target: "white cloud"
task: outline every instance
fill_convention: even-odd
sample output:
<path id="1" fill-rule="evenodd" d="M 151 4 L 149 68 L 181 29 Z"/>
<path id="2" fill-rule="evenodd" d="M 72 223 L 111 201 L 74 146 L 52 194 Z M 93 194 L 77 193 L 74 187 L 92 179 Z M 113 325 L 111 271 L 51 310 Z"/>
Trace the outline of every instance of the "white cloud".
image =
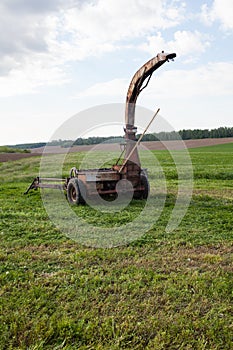
<path id="1" fill-rule="evenodd" d="M 161 0 L 126 0 L 107 0 L 98 0 L 100 1 L 88 3 L 80 9 L 76 7 L 68 10 L 64 14 L 64 26 L 65 30 L 70 33 L 78 40 L 93 38 L 96 43 L 103 42 L 118 42 L 125 39 L 140 37 L 159 28 L 168 28 L 177 24 L 182 20 L 183 16 L 184 5 L 176 1 L 176 7 L 174 2 L 167 3 Z"/>
<path id="2" fill-rule="evenodd" d="M 65 75 L 63 71 L 58 67 L 47 64 L 43 65 L 43 60 L 37 61 L 39 62 L 31 60 L 33 56 L 31 56 L 29 61 L 25 62 L 24 63 L 23 67 L 11 69 L 10 73 L 6 76 L 0 76 L 0 97 L 7 97 L 15 95 L 20 95 L 36 93 L 41 85 L 45 86 L 49 86 L 54 85 L 58 86 L 67 82 L 68 80 Z"/>
<path id="3" fill-rule="evenodd" d="M 171 70 L 163 72 L 161 70 L 157 76 L 156 71 L 151 79 L 150 83 L 147 89 L 142 92 L 141 96 L 148 98 L 163 97 L 167 99 L 169 97 L 182 98 L 200 96 L 204 97 L 233 95 L 233 63 L 219 62 L 216 63 L 210 63 L 192 70 Z M 79 98 L 88 97 L 121 97 L 126 95 L 129 82 L 125 79 L 114 79 L 106 82 L 95 84 L 76 96 Z"/>
<path id="4" fill-rule="evenodd" d="M 26 1 L 17 2 L 12 0 L 7 2 L 3 1 L 0 5 L 0 51 L 1 55 L 0 72 L 0 96 L 2 97 L 35 93 L 40 86 L 57 85 L 64 84 L 67 80 L 62 69 L 61 65 L 64 61 L 62 55 L 58 55 L 58 52 L 54 50 L 54 41 L 57 23 L 56 16 L 50 13 L 51 9 L 48 7 L 45 13 L 45 2 L 42 2 L 38 7 L 34 2 L 29 5 Z M 42 11 L 37 11 L 39 7 Z"/>
<path id="5" fill-rule="evenodd" d="M 233 4 L 232 0 L 214 0 L 212 6 L 208 8 L 207 4 L 203 4 L 201 10 L 202 10 L 201 14 L 201 18 L 205 24 L 210 25 L 215 21 L 220 21 L 221 25 L 224 30 L 232 30 L 233 28 Z"/>
<path id="6" fill-rule="evenodd" d="M 128 83 L 126 79 L 114 79 L 109 81 L 95 84 L 80 93 L 75 96 L 76 98 L 97 97 L 101 96 L 103 97 L 107 97 L 122 98 L 122 96 L 126 95 L 127 88 L 128 86 L 127 85 Z"/>
<path id="7" fill-rule="evenodd" d="M 1 55 L 0 72 L 1 81 L 4 87 L 0 88 L 0 96 L 6 96 L 34 92 L 38 87 L 43 85 L 65 83 L 64 73 L 66 69 L 66 64 L 87 58 L 102 55 L 108 52 L 116 51 L 129 44 L 125 41 L 144 36 L 159 28 L 166 28 L 177 25 L 183 18 L 184 5 L 181 1 L 143 0 L 107 0 L 85 1 L 73 0 L 45 1 L 3 0 L 0 5 L 0 51 Z"/>
<path id="8" fill-rule="evenodd" d="M 192 32 L 190 31 L 176 31 L 174 34 L 174 40 L 168 41 L 166 42 L 162 35 L 160 31 L 156 36 L 149 36 L 147 39 L 147 43 L 140 46 L 141 49 L 153 55 L 155 54 L 155 48 L 165 49 L 167 53 L 168 52 L 176 52 L 178 57 L 184 56 L 189 57 L 190 60 L 193 60 L 197 56 L 206 51 L 206 49 L 210 46 L 210 42 L 208 37 L 197 31 Z"/>
<path id="9" fill-rule="evenodd" d="M 184 99 L 190 97 L 201 96 L 202 98 L 209 97 L 229 96 L 233 95 L 233 64 L 225 62 L 219 62 L 215 63 L 210 63 L 192 70 L 170 70 L 159 74 L 156 79 L 151 79 L 150 87 L 145 92 L 145 97 L 157 96 L 166 98 L 179 98 Z"/>
<path id="10" fill-rule="evenodd" d="M 117 0 L 98 0 L 90 2 L 72 1 L 67 1 L 63 0 L 57 1 L 51 0 L 47 3 L 45 0 L 38 2 L 34 1 L 28 2 L 24 1 L 4 0 L 0 5 L 0 51 L 2 56 L 12 55 L 18 63 L 22 63 L 23 59 L 32 53 L 45 53 L 52 56 L 66 61 L 73 60 L 81 60 L 90 55 L 98 55 L 101 49 L 102 53 L 117 49 L 118 42 L 140 37 L 150 33 L 159 28 L 163 29 L 179 24 L 183 17 L 184 4 L 177 1 L 165 2 L 161 0 L 126 0 Z"/>
<path id="11" fill-rule="evenodd" d="M 159 29 L 163 29 L 178 25 L 183 19 L 185 5 L 179 1 L 165 2 L 161 0 L 126 0 L 117 0 L 99 0 L 95 2 L 88 2 L 80 8 L 76 7 L 71 8 L 63 12 L 60 21 L 60 25 L 58 29 L 58 38 L 64 37 L 64 31 L 69 38 L 69 41 L 59 41 L 58 47 L 62 48 L 70 60 L 82 60 L 88 57 L 102 55 L 107 52 L 112 52 L 131 46 L 126 42 L 137 38 L 141 38 Z"/>

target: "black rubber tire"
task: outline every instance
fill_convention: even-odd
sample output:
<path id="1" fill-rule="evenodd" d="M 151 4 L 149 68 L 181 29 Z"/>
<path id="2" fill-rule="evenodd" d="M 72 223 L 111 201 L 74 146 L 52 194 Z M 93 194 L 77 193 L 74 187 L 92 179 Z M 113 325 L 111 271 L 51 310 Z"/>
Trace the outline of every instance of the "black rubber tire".
<path id="1" fill-rule="evenodd" d="M 82 182 L 76 178 L 71 178 L 69 181 L 67 188 L 67 198 L 69 202 L 71 205 L 75 205 L 84 204 L 85 202 L 85 200 L 81 194 L 80 190 L 80 186 L 84 186 Z M 82 194 L 84 192 L 82 187 Z"/>
<path id="2" fill-rule="evenodd" d="M 85 184 L 79 179 L 78 180 L 78 185 L 80 192 L 80 204 L 84 204 L 86 203 L 87 191 Z"/>
<path id="3" fill-rule="evenodd" d="M 150 187 L 148 179 L 146 175 L 145 174 L 141 174 L 141 185 L 144 187 L 144 191 L 142 193 L 142 197 L 143 199 L 147 199 L 150 191 Z"/>
<path id="4" fill-rule="evenodd" d="M 140 175 L 140 179 L 141 185 L 142 187 L 143 185 L 144 189 L 143 191 L 135 191 L 133 197 L 135 199 L 147 199 L 149 194 L 150 188 L 147 176 L 143 173 Z"/>

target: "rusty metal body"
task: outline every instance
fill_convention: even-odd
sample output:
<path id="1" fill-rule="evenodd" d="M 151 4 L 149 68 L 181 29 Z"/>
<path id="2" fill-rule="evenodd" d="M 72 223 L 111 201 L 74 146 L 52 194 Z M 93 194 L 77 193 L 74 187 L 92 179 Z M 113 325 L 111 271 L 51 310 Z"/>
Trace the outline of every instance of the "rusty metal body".
<path id="1" fill-rule="evenodd" d="M 67 194 L 67 198 L 71 204 L 85 203 L 87 197 L 97 194 L 101 196 L 113 196 L 122 191 L 132 191 L 134 198 L 147 198 L 149 191 L 149 185 L 145 171 L 141 167 L 136 140 L 136 135 L 137 129 L 134 124 L 135 118 L 135 110 L 137 98 L 142 90 L 147 86 L 154 71 L 167 61 L 176 57 L 176 53 L 168 54 L 162 52 L 143 65 L 134 75 L 129 86 L 126 99 L 125 118 L 125 139 L 126 143 L 123 160 L 121 164 L 114 164 L 111 168 L 95 169 L 81 169 L 71 168 L 69 177 L 65 179 L 45 178 L 35 178 L 25 193 L 28 193 L 31 189 L 44 188 L 58 188 L 64 190 Z M 120 189 L 116 186 L 122 179 Z M 131 187 L 127 186 L 130 181 Z"/>
<path id="2" fill-rule="evenodd" d="M 133 77 L 129 86 L 126 99 L 125 120 L 125 137 L 127 141 L 127 144 L 125 158 L 127 158 L 131 151 L 135 142 L 137 129 L 134 124 L 135 124 L 135 111 L 137 99 L 142 90 L 147 87 L 147 86 L 154 71 L 167 61 L 172 60 L 176 57 L 176 53 L 168 54 L 163 52 L 158 54 L 146 63 L 137 71 Z M 136 149 L 132 156 L 130 160 L 134 162 L 136 168 L 137 164 L 140 169 L 140 162 L 137 149 Z"/>
<path id="3" fill-rule="evenodd" d="M 25 193 L 26 195 L 31 189 L 44 188 L 59 189 L 67 192 L 70 180 L 74 178 L 79 179 L 79 187 L 81 183 L 83 186 L 82 191 L 81 189 L 83 199 L 84 198 L 97 195 L 104 196 L 108 196 L 115 195 L 120 192 L 130 191 L 126 184 L 125 188 L 123 185 L 120 189 L 116 187 L 120 180 L 125 180 L 130 181 L 133 187 L 133 191 L 141 192 L 145 189 L 142 185 L 140 181 L 140 175 L 138 171 L 135 171 L 133 164 L 128 164 L 124 172 L 119 172 L 121 165 L 115 165 L 111 168 L 95 169 L 84 169 L 80 170 L 76 169 L 74 176 L 63 179 L 47 178 L 36 177 Z"/>

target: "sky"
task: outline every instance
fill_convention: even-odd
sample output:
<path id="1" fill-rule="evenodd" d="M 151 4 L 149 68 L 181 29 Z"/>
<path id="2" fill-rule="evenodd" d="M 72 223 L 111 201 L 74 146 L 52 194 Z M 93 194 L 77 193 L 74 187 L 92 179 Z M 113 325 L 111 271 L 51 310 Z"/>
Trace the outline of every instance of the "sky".
<path id="1" fill-rule="evenodd" d="M 79 112 L 102 104 L 119 103 L 124 104 L 129 83 L 135 72 L 147 61 L 163 50 L 168 53 L 175 52 L 177 56 L 174 62 L 167 62 L 155 72 L 148 86 L 141 94 L 137 104 L 152 110 L 161 109 L 161 115 L 176 130 L 193 128 L 210 129 L 224 126 L 233 127 L 233 0 L 197 0 L 193 1 L 167 0 L 21 0 L 0 0 L 0 117 L 1 121 L 0 134 L 0 145 L 48 141 L 56 130 L 69 118 Z M 93 114 L 93 124 L 98 122 Z M 85 120 L 81 120 L 82 125 L 85 129 Z"/>

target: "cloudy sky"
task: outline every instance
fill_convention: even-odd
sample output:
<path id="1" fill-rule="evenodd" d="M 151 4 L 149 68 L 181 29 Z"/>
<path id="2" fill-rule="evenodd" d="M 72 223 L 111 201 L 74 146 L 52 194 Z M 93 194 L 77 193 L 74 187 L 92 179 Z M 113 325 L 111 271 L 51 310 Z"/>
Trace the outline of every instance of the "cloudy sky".
<path id="1" fill-rule="evenodd" d="M 108 103 L 124 103 L 128 85 L 134 73 L 141 65 L 161 51 L 178 53 L 175 61 L 167 63 L 154 73 L 149 85 L 140 96 L 138 104 L 153 110 L 161 107 L 161 115 L 177 130 L 184 128 L 213 128 L 223 126 L 232 126 L 233 102 L 233 0 L 198 0 L 192 1 L 166 0 L 22 0 L 0 0 L 0 114 L 1 118 L 0 145 L 29 142 L 48 141 L 53 133 L 63 122 L 76 113 L 90 107 Z"/>

